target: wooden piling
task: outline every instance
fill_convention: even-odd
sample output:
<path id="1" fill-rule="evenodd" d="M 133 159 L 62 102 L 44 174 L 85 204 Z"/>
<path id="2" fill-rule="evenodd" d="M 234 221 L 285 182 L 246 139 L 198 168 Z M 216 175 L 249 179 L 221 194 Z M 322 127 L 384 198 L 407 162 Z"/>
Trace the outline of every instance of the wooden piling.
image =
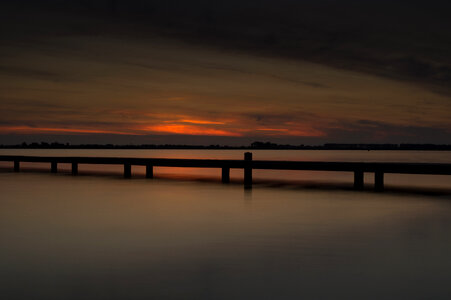
<path id="1" fill-rule="evenodd" d="M 223 167 L 222 170 L 222 182 L 225 183 L 229 183 L 230 181 L 230 168 L 226 167 Z"/>
<path id="2" fill-rule="evenodd" d="M 57 162 L 53 161 L 51 163 L 51 173 L 57 173 Z"/>
<path id="3" fill-rule="evenodd" d="M 18 160 L 14 161 L 14 172 L 19 172 L 20 170 L 20 161 L 16 161 Z"/>
<path id="4" fill-rule="evenodd" d="M 244 184 L 245 188 L 251 188 L 252 186 L 252 154 L 251 152 L 248 152 L 244 153 L 245 166 L 244 167 Z"/>
<path id="5" fill-rule="evenodd" d="M 383 191 L 384 189 L 384 173 L 380 171 L 376 171 L 378 172 L 375 172 L 375 186 L 374 184 L 375 191 Z"/>
<path id="6" fill-rule="evenodd" d="M 131 178 L 131 164 L 126 163 L 125 165 L 124 163 L 124 178 Z"/>
<path id="7" fill-rule="evenodd" d="M 78 175 L 78 163 L 74 162 L 72 164 L 72 175 Z"/>
<path id="8" fill-rule="evenodd" d="M 364 188 L 364 172 L 360 170 L 358 170 L 354 172 L 354 189 L 361 190 Z"/>
<path id="9" fill-rule="evenodd" d="M 146 167 L 146 178 L 153 178 L 153 165 L 149 164 L 147 164 Z"/>

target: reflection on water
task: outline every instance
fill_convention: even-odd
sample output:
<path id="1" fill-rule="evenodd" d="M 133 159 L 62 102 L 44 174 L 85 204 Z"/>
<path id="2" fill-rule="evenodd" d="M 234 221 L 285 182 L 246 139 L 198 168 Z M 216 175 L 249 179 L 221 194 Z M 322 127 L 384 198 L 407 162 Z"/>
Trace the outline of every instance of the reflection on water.
<path id="1" fill-rule="evenodd" d="M 28 173 L 0 173 L 0 293 L 3 299 L 449 299 L 451 270 L 451 200 L 449 196 L 433 197 L 385 193 L 315 190 L 258 187 L 249 192 L 240 185 L 226 185 L 156 179 L 121 180 L 113 177 L 72 176 Z"/>

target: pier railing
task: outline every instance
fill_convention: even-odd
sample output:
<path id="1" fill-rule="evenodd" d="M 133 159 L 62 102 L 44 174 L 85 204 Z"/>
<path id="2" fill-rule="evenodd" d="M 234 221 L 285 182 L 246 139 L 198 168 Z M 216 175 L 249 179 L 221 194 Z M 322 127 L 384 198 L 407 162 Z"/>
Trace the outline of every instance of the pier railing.
<path id="1" fill-rule="evenodd" d="M 20 162 L 29 162 L 50 163 L 50 169 L 52 173 L 56 173 L 58 169 L 58 164 L 72 164 L 72 174 L 77 176 L 79 164 L 91 164 L 124 165 L 124 178 L 131 178 L 131 170 L 132 166 L 146 166 L 146 178 L 153 178 L 154 172 L 153 167 L 182 167 L 205 168 L 217 168 L 222 169 L 222 182 L 226 183 L 230 183 L 230 169 L 244 169 L 244 186 L 248 188 L 252 186 L 252 169 L 279 170 L 294 170 L 327 171 L 354 172 L 354 189 L 364 189 L 364 173 L 374 173 L 375 182 L 374 186 L 375 190 L 380 191 L 384 190 L 384 173 L 415 174 L 451 175 L 451 164 L 431 163 L 361 162 L 329 162 L 307 161 L 278 161 L 252 160 L 252 153 L 248 152 L 244 154 L 244 160 L 194 159 L 152 158 L 99 157 L 60 157 L 56 156 L 52 157 L 44 156 L 0 156 L 0 161 L 8 161 L 14 163 L 14 171 L 20 172 Z"/>

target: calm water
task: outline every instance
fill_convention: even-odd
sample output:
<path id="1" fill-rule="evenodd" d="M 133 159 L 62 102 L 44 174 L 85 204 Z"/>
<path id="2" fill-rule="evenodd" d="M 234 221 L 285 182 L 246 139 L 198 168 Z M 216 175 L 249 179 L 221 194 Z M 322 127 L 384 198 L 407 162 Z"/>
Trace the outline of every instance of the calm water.
<path id="1" fill-rule="evenodd" d="M 66 174 L 50 174 L 46 171 L 13 173 L 3 168 L 0 172 L 0 292 L 2 299 L 451 299 L 451 194 L 431 195 L 395 191 L 386 193 L 358 192 L 341 189 L 305 189 L 300 183 L 308 181 L 352 183 L 352 176 L 343 178 L 347 173 L 271 172 L 257 174 L 263 183 L 267 178 L 290 183 L 278 185 L 258 184 L 248 192 L 240 184 L 223 185 L 217 182 L 209 183 L 190 179 L 219 178 L 219 170 L 173 169 L 157 168 L 155 180 L 143 179 L 139 168 L 135 169 L 136 180 L 120 179 L 121 169 L 81 166 L 80 171 L 92 175 L 72 177 Z M 254 151 L 254 159 L 361 161 L 394 161 L 451 162 L 450 152 Z M 24 155 L 93 155 L 166 157 L 241 158 L 244 151 L 150 151 L 146 150 L 114 151 L 28 151 Z M 450 188 L 448 176 L 411 176 L 406 179 L 390 178 L 390 184 Z M 107 170 L 112 176 L 91 176 Z M 18 149 L 0 154 L 19 154 Z M 238 170 L 232 177 L 239 178 Z M 27 164 L 26 169 L 37 168 Z"/>

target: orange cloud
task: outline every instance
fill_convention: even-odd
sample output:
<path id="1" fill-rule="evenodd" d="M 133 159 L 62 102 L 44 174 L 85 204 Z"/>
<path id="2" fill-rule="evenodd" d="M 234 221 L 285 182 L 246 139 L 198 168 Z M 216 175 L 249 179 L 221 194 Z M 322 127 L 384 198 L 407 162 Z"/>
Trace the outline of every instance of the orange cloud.
<path id="1" fill-rule="evenodd" d="M 217 121 L 202 119 L 204 118 L 196 116 L 188 115 L 175 114 L 161 113 L 145 113 L 145 116 L 150 117 L 154 120 L 159 120 L 160 122 L 169 123 L 186 123 L 204 125 L 222 125 L 227 123 L 224 121 Z"/>
<path id="2" fill-rule="evenodd" d="M 178 122 L 186 123 L 199 124 L 216 124 L 218 125 L 225 124 L 224 122 L 212 121 L 204 120 L 186 119 L 181 119 L 183 120 L 178 120 Z"/>
<path id="3" fill-rule="evenodd" d="M 262 131 L 266 131 L 281 132 L 287 132 L 288 130 L 289 129 L 284 129 L 268 128 L 258 128 L 255 130 Z"/>
<path id="4" fill-rule="evenodd" d="M 173 133 L 177 134 L 196 135 L 201 135 L 224 136 L 241 136 L 241 134 L 236 132 L 229 131 L 204 127 L 192 125 L 170 124 L 166 125 L 159 125 L 147 126 L 142 129 L 148 131 L 160 133 Z"/>

